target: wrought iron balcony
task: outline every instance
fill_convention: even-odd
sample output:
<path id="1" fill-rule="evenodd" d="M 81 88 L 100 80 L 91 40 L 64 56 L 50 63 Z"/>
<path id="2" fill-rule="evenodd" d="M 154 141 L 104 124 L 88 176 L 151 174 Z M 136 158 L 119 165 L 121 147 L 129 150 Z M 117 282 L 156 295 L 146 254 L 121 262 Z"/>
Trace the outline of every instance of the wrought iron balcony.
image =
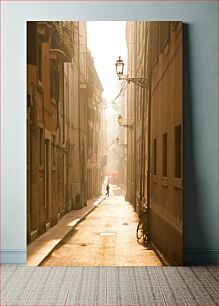
<path id="1" fill-rule="evenodd" d="M 65 61 L 71 61 L 74 55 L 74 35 L 73 24 L 71 21 L 61 22 L 55 21 L 57 22 L 52 22 L 52 25 L 54 30 L 54 34 L 57 46 L 58 47 L 53 49 L 58 49 L 62 50 L 65 54 Z"/>

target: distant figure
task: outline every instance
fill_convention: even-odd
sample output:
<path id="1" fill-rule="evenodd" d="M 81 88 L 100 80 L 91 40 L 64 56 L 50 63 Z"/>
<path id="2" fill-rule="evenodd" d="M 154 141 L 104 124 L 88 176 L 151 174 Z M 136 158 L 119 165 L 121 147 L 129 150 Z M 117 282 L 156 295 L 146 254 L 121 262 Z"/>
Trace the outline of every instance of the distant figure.
<path id="1" fill-rule="evenodd" d="M 107 191 L 105 195 L 108 195 L 109 198 L 109 188 L 110 190 L 109 184 L 107 184 L 106 188 L 106 192 Z"/>

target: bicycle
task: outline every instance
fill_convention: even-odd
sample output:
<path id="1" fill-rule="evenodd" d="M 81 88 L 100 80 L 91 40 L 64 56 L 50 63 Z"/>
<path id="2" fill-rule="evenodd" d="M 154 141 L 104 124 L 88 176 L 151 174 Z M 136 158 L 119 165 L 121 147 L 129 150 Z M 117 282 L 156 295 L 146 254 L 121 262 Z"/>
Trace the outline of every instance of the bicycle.
<path id="1" fill-rule="evenodd" d="M 149 211 L 148 207 L 145 206 L 145 203 L 144 198 L 142 202 L 137 204 L 137 209 L 139 220 L 136 231 L 137 242 L 140 244 L 145 245 L 148 243 L 148 217 Z M 143 202 L 143 206 L 142 204 Z"/>

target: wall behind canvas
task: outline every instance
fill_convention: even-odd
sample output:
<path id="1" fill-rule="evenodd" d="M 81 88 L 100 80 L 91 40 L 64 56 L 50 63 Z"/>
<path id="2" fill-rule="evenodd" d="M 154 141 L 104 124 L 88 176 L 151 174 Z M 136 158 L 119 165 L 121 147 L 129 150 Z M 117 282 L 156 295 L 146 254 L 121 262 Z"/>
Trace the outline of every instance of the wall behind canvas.
<path id="1" fill-rule="evenodd" d="M 2 151 L 1 168 L 2 182 L 1 205 L 1 263 L 26 263 L 26 163 L 25 159 L 26 151 L 26 93 L 25 89 L 26 75 L 26 20 L 181 20 L 185 23 L 184 42 L 184 263 L 217 263 L 218 241 L 218 182 L 217 165 L 218 148 L 217 144 L 218 96 L 218 29 L 217 25 L 218 15 L 217 1 L 138 1 L 78 2 L 70 1 L 63 3 L 55 2 L 8 1 L 2 3 L 1 35 L 2 39 L 2 57 L 1 61 L 2 81 L 1 126 L 2 130 L 1 145 Z"/>

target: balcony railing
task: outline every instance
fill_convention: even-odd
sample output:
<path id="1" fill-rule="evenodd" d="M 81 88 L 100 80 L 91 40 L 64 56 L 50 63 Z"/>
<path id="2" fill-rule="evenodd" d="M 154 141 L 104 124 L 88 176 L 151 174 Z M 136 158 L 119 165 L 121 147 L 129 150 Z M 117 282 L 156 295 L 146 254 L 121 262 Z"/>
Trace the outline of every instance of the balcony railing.
<path id="1" fill-rule="evenodd" d="M 74 55 L 74 36 L 73 23 L 69 21 L 70 22 L 52 22 L 52 23 L 54 30 L 54 34 L 56 37 L 56 41 L 59 45 L 59 47 L 65 54 L 65 60 L 70 62 Z"/>

